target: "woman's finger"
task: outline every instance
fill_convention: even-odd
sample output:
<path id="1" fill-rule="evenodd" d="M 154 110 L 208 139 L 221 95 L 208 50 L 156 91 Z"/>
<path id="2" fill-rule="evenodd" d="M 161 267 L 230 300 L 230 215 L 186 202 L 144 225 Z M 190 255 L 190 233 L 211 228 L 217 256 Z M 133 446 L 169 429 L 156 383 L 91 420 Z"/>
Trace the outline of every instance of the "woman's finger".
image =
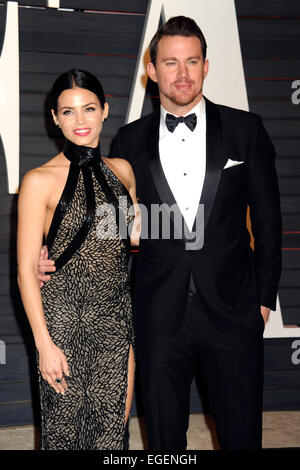
<path id="1" fill-rule="evenodd" d="M 65 357 L 62 360 L 62 366 L 63 372 L 68 378 L 69 376 L 69 369 L 67 361 Z"/>
<path id="2" fill-rule="evenodd" d="M 48 383 L 57 393 L 61 393 L 60 389 L 58 384 L 56 384 L 52 377 L 50 376 L 52 375 L 46 374 L 45 375 L 45 379 Z"/>
<path id="3" fill-rule="evenodd" d="M 68 388 L 68 386 L 66 382 L 64 376 L 62 379 L 61 386 L 64 388 L 65 392 Z"/>
<path id="4" fill-rule="evenodd" d="M 58 372 L 54 372 L 51 376 L 52 379 L 60 393 L 63 394 L 65 393 L 65 388 L 63 384 L 64 382 L 65 384 L 65 380 L 64 380 L 62 371 Z"/>

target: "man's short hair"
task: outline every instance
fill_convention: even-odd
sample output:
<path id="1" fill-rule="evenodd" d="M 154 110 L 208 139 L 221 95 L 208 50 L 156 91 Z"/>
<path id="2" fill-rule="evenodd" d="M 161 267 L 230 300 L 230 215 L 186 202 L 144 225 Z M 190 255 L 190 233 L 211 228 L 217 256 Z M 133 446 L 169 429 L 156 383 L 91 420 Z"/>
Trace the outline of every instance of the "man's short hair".
<path id="1" fill-rule="evenodd" d="M 183 16 L 177 16 L 169 19 L 156 33 L 152 39 L 150 45 L 150 52 L 151 62 L 156 66 L 156 60 L 158 45 L 159 42 L 163 36 L 176 36 L 178 35 L 188 37 L 196 36 L 200 41 L 204 60 L 206 58 L 206 54 L 207 46 L 205 38 L 202 32 L 194 20 L 190 18 Z"/>

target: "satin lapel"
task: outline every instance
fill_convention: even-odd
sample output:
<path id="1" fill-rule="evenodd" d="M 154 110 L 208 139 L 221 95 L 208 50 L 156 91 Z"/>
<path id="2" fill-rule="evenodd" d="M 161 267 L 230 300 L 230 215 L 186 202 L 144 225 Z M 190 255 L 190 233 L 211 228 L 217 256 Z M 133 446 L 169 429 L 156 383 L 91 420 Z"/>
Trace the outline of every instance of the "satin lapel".
<path id="1" fill-rule="evenodd" d="M 214 202 L 220 179 L 223 168 L 226 162 L 226 156 L 224 155 L 222 139 L 222 126 L 220 113 L 216 105 L 205 98 L 206 104 L 206 172 L 201 196 L 199 204 L 204 205 L 204 227 L 206 227 Z M 195 223 L 193 229 L 195 231 Z M 200 209 L 198 208 L 198 213 Z"/>
<path id="2" fill-rule="evenodd" d="M 170 188 L 164 173 L 161 163 L 159 153 L 159 135 L 160 115 L 159 113 L 155 113 L 149 130 L 147 146 L 147 150 L 149 166 L 152 174 L 154 184 L 161 200 L 161 202 L 166 204 L 170 207 L 177 203 Z M 182 234 L 190 233 L 185 223 L 182 215 L 178 208 L 180 217 L 174 217 L 173 210 L 170 215 L 179 239 L 184 238 Z M 182 227 L 182 223 L 184 223 L 184 230 Z"/>

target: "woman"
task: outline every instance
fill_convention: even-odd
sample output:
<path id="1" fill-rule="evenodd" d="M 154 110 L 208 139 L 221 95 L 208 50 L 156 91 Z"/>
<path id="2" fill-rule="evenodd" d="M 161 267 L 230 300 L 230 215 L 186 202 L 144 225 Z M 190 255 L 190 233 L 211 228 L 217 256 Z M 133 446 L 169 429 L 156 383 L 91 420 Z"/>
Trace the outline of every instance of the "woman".
<path id="1" fill-rule="evenodd" d="M 32 329 L 38 354 L 41 413 L 41 449 L 126 449 L 126 430 L 133 392 L 134 368 L 132 312 L 127 267 L 128 246 L 126 241 L 119 236 L 118 227 L 132 225 L 133 216 L 129 209 L 132 202 L 136 203 L 134 174 L 129 163 L 122 159 L 101 158 L 99 142 L 103 121 L 107 118 L 108 108 L 102 87 L 96 77 L 82 70 L 72 70 L 59 76 L 52 87 L 52 114 L 55 124 L 59 126 L 67 140 L 63 151 L 41 167 L 31 170 L 24 177 L 19 197 L 18 220 L 18 280 L 24 307 Z M 43 237 L 45 235 L 49 253 L 56 266 L 56 271 L 41 292 L 37 278 L 37 268 Z M 133 239 L 133 245 L 138 241 L 136 217 Z"/>

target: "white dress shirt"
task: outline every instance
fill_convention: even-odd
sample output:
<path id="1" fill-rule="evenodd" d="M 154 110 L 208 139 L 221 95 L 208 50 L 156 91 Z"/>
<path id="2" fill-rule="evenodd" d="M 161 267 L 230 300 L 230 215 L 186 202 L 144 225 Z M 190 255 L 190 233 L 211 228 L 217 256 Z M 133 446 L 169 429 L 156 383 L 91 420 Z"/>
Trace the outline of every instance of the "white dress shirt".
<path id="1" fill-rule="evenodd" d="M 159 149 L 161 164 L 170 188 L 188 227 L 191 232 L 197 212 L 204 181 L 206 166 L 206 124 L 205 101 L 203 96 L 199 103 L 191 110 L 186 114 L 196 113 L 197 117 L 197 124 L 193 132 L 187 127 L 185 123 L 179 123 L 172 134 L 167 128 L 165 122 L 167 111 L 161 106 L 161 113 L 159 133 Z"/>

